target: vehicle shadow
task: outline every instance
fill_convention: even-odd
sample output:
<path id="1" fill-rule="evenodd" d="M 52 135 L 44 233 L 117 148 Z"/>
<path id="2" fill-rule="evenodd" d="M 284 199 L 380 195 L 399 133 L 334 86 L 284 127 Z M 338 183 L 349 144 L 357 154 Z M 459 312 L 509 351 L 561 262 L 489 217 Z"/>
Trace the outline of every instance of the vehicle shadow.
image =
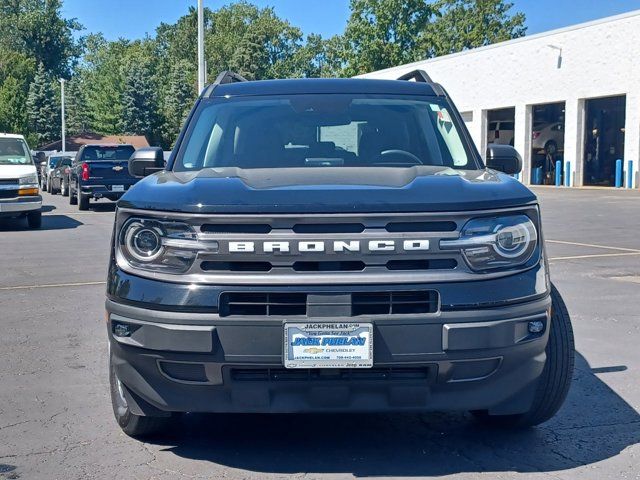
<path id="1" fill-rule="evenodd" d="M 116 206 L 116 202 L 108 201 L 102 201 L 98 202 L 90 202 L 90 210 L 97 212 L 115 212 Z"/>
<path id="2" fill-rule="evenodd" d="M 66 215 L 44 215 L 42 218 L 42 224 L 41 228 L 32 231 L 36 232 L 46 230 L 56 230 L 73 229 L 83 225 L 83 223 Z M 23 218 L 5 218 L 0 220 L 0 232 L 19 231 L 25 231 L 30 230 L 27 223 L 27 220 Z"/>
<path id="3" fill-rule="evenodd" d="M 567 402 L 555 418 L 540 427 L 519 431 L 489 429 L 475 422 L 469 414 L 318 415 L 185 415 L 173 433 L 153 441 L 179 457 L 201 460 L 239 469 L 257 472 L 282 474 L 305 473 L 347 473 L 357 476 L 436 476 L 470 472 L 552 472 L 595 463 L 617 455 L 626 448 L 640 442 L 640 415 L 595 375 L 583 357 L 577 353 L 574 380 Z M 624 371 L 624 366 L 603 367 L 597 370 L 613 373 Z"/>

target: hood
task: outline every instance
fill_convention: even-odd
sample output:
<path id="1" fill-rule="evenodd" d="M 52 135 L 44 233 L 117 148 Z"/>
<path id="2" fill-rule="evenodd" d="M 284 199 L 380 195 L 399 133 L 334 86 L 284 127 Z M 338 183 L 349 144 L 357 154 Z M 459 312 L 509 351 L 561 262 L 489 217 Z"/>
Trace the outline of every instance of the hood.
<path id="1" fill-rule="evenodd" d="M 211 168 L 193 172 L 159 172 L 144 179 L 128 190 L 119 203 L 119 207 L 197 213 L 333 213 L 465 211 L 519 206 L 536 202 L 536 196 L 522 184 L 510 176 L 490 170 L 456 170 L 440 167 L 421 166 L 408 168 L 369 167 L 365 168 L 332 167 L 267 169 Z"/>
<path id="2" fill-rule="evenodd" d="M 20 165 L 4 165 L 0 164 L 0 179 L 14 179 L 32 174 L 36 174 L 36 167 L 32 164 Z"/>

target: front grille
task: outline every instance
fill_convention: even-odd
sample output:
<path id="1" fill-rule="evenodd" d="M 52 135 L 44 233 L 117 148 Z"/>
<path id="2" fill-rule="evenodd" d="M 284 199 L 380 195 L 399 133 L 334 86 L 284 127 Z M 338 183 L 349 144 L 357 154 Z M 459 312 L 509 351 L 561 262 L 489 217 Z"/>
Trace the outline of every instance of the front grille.
<path id="1" fill-rule="evenodd" d="M 397 315 L 434 313 L 438 311 L 438 293 L 435 291 L 428 290 L 426 291 L 402 291 L 380 292 L 364 292 L 352 294 L 352 316 L 379 315 Z"/>
<path id="2" fill-rule="evenodd" d="M 219 314 L 223 317 L 263 317 L 276 316 L 280 317 L 299 316 L 306 317 L 308 313 L 308 293 L 262 292 L 224 292 L 220 295 L 219 304 Z M 437 291 L 431 290 L 398 290 L 400 291 L 360 292 L 350 294 L 351 302 L 350 311 L 347 310 L 346 316 L 357 317 L 362 316 L 432 314 L 437 312 L 439 308 L 439 295 Z M 337 296 L 343 296 L 345 293 L 338 293 Z"/>
<path id="3" fill-rule="evenodd" d="M 349 369 L 295 369 L 273 368 L 230 368 L 230 374 L 232 381 L 245 382 L 291 382 L 344 381 L 348 382 L 361 381 L 372 381 L 413 380 L 426 381 L 433 377 L 433 368 L 427 367 L 399 367 L 393 368 Z"/>
<path id="4" fill-rule="evenodd" d="M 269 272 L 272 268 L 272 264 L 269 262 L 226 262 L 206 261 L 201 263 L 201 269 L 204 271 L 233 272 Z"/>
<path id="5" fill-rule="evenodd" d="M 387 224 L 385 228 L 388 232 L 451 232 L 456 230 L 457 226 L 455 222 L 449 221 L 429 221 L 425 222 L 392 222 Z"/>
<path id="6" fill-rule="evenodd" d="M 18 197 L 19 192 L 17 188 L 14 190 L 4 190 L 0 189 L 0 199 L 5 199 L 14 198 Z"/>
<path id="7" fill-rule="evenodd" d="M 272 229 L 270 225 L 266 224 L 244 224 L 240 223 L 236 224 L 232 223 L 219 223 L 215 224 L 203 224 L 200 229 L 203 233 L 226 234 L 242 233 L 243 234 L 268 234 Z"/>
<path id="8" fill-rule="evenodd" d="M 232 292 L 223 292 L 220 297 L 219 314 L 224 317 L 227 316 L 297 316 L 306 315 L 307 309 L 307 295 L 303 293 L 254 293 Z"/>
<path id="9" fill-rule="evenodd" d="M 187 283 L 254 287 L 266 290 L 282 285 L 303 286 L 375 285 L 414 285 L 446 282 L 473 281 L 490 276 L 504 276 L 511 272 L 478 273 L 471 270 L 460 251 L 440 249 L 441 240 L 458 239 L 462 228 L 471 218 L 501 214 L 510 211 L 504 209 L 497 211 L 406 213 L 284 214 L 174 214 L 177 220 L 190 224 L 197 233 L 197 257 L 190 268 L 180 276 L 180 281 Z M 131 268 L 132 273 L 168 281 L 175 281 L 175 275 L 161 272 L 148 273 Z M 120 224 L 140 213 L 123 208 Z M 170 213 L 158 212 L 160 218 L 172 217 Z M 528 208 L 532 215 L 536 215 L 535 207 Z"/>
<path id="10" fill-rule="evenodd" d="M 201 270 L 208 272 L 282 272 L 288 270 L 292 270 L 296 272 L 361 272 L 368 268 L 375 267 L 379 270 L 383 269 L 389 271 L 452 270 L 456 268 L 458 264 L 457 260 L 450 258 L 442 258 L 429 260 L 423 259 L 401 260 L 390 260 L 381 265 L 368 264 L 363 261 L 296 261 L 286 266 L 279 265 L 275 262 L 253 261 L 230 261 L 226 262 L 212 261 L 203 261 L 200 266 Z"/>

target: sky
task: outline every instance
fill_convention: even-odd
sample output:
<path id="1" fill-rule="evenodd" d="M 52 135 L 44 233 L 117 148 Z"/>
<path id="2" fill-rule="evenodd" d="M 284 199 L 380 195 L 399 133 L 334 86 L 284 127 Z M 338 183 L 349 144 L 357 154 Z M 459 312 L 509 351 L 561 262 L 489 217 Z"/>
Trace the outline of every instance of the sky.
<path id="1" fill-rule="evenodd" d="M 110 40 L 122 37 L 132 39 L 154 34 L 155 29 L 161 22 L 172 23 L 187 12 L 189 5 L 198 5 L 196 0 L 64 0 L 63 14 L 67 17 L 76 17 L 85 27 L 84 34 L 101 32 Z M 622 13 L 640 8 L 640 0 L 510 0 L 515 4 L 514 9 L 526 13 L 527 34 L 533 34 Z M 326 37 L 340 33 L 344 30 L 349 13 L 349 0 L 249 0 L 260 7 L 273 6 L 280 17 L 301 28 L 304 34 L 318 33 Z M 205 0 L 204 6 L 215 9 L 230 2 L 219 0 Z"/>

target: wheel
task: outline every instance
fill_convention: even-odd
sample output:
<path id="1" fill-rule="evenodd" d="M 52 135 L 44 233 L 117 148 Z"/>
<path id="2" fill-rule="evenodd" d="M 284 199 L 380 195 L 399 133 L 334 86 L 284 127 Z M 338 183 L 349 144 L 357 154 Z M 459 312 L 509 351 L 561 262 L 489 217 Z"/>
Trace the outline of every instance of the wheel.
<path id="1" fill-rule="evenodd" d="M 51 181 L 48 179 L 47 178 L 46 185 L 46 189 L 47 193 L 52 193 L 51 186 Z"/>
<path id="2" fill-rule="evenodd" d="M 61 179 L 60 184 L 60 192 L 63 197 L 65 197 L 69 195 L 68 191 L 65 184 L 64 179 Z"/>
<path id="3" fill-rule="evenodd" d="M 552 308 L 549 339 L 546 349 L 547 360 L 540 378 L 531 409 L 526 414 L 489 416 L 486 411 L 471 412 L 484 423 L 496 426 L 518 428 L 535 426 L 548 420 L 554 416 L 560 408 L 565 400 L 569 390 L 573 373 L 575 353 L 574 348 L 574 338 L 569 314 L 562 298 L 556 287 L 552 284 L 551 296 L 552 300 Z"/>
<path id="4" fill-rule="evenodd" d="M 79 191 L 77 191 L 78 202 L 78 206 L 79 210 L 84 211 L 88 210 L 89 208 L 89 197 L 85 195 L 84 195 Z"/>
<path id="5" fill-rule="evenodd" d="M 27 214 L 27 219 L 29 228 L 34 229 L 38 229 L 41 227 L 42 221 L 42 213 L 39 209 L 38 211 L 31 212 Z"/>
<path id="6" fill-rule="evenodd" d="M 77 197 L 77 193 L 79 189 L 74 193 L 74 191 L 72 187 L 71 188 L 71 184 L 69 181 L 69 204 L 72 205 L 76 205 L 78 201 Z"/>
<path id="7" fill-rule="evenodd" d="M 545 154 L 552 157 L 556 155 L 557 151 L 557 145 L 555 141 L 551 140 L 545 144 L 544 148 Z"/>
<path id="8" fill-rule="evenodd" d="M 137 415 L 131 412 L 128 406 L 124 393 L 124 387 L 118 378 L 113 363 L 112 357 L 110 355 L 109 368 L 109 372 L 110 389 L 112 405 L 115 418 L 122 430 L 128 435 L 134 437 L 141 437 L 161 433 L 167 429 L 173 417 L 165 417 L 143 416 Z"/>

